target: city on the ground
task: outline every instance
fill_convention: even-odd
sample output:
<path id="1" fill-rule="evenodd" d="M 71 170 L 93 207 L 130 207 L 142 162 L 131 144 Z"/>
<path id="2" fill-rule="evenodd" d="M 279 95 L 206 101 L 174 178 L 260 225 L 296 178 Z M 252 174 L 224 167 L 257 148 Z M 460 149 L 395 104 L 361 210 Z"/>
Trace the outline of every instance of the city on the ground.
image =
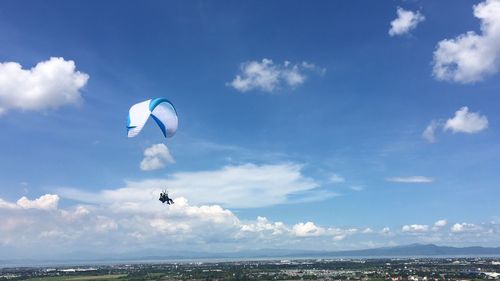
<path id="1" fill-rule="evenodd" d="M 96 265 L 72 265 L 56 266 L 10 267 L 0 268 L 0 280 L 60 281 L 67 280 L 416 280 L 491 280 L 500 278 L 500 257 L 470 257 L 468 258 L 409 258 L 331 259 L 293 259 L 219 262 L 215 261 L 202 262 L 198 261 L 139 263 Z"/>

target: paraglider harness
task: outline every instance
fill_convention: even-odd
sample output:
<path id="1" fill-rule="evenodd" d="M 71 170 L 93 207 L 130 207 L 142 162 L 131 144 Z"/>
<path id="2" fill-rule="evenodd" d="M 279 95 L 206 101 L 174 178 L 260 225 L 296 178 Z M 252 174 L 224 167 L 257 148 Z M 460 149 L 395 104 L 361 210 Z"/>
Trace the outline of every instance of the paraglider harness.
<path id="1" fill-rule="evenodd" d="M 169 205 L 174 204 L 174 202 L 170 197 L 169 199 L 168 192 L 165 190 L 160 193 L 160 197 L 159 199 L 162 203 L 166 203 L 165 202 Z"/>

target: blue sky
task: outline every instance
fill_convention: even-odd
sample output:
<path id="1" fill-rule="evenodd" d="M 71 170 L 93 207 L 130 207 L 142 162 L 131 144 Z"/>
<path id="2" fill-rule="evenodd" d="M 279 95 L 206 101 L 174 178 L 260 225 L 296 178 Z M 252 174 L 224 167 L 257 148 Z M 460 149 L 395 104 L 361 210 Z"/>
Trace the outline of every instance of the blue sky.
<path id="1" fill-rule="evenodd" d="M 181 236 L 193 238 L 206 251 L 252 248 L 256 245 L 301 248 L 351 249 L 425 242 L 450 245 L 497 245 L 500 241 L 498 171 L 500 167 L 499 120 L 500 17 L 498 0 L 476 1 L 341 1 L 267 1 L 263 2 L 197 1 L 140 2 L 106 1 L 55 1 L 51 6 L 35 1 L 5 1 L 0 4 L 0 156 L 0 208 L 11 226 L 0 227 L 0 248 L 11 249 L 21 257 L 27 255 L 26 240 L 43 245 L 49 241 L 58 245 L 57 253 L 75 252 L 81 247 L 123 238 L 126 251 L 142 249 L 166 236 L 177 242 L 179 250 L 193 247 Z M 166 97 L 175 104 L 179 117 L 179 130 L 173 138 L 164 139 L 156 125 L 150 122 L 137 138 L 126 138 L 125 121 L 130 105 L 154 97 Z M 146 149 L 159 144 L 153 154 L 162 165 L 146 170 L 139 168 Z M 166 186 L 179 202 L 175 207 L 160 206 L 155 194 Z M 7 68 L 9 62 L 19 64 L 19 69 Z M 206 222 L 222 224 L 216 230 Z"/>

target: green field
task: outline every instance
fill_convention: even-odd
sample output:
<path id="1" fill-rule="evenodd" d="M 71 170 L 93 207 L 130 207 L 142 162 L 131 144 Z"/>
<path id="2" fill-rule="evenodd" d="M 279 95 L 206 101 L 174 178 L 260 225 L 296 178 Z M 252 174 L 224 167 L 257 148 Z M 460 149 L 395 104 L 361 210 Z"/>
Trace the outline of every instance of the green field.
<path id="1" fill-rule="evenodd" d="M 93 275 L 87 276 L 67 276 L 47 277 L 43 277 L 27 279 L 27 281 L 62 281 L 91 280 L 95 281 L 104 280 L 113 280 L 122 278 L 127 276 L 127 274 L 117 274 L 113 275 L 99 275 L 91 276 Z"/>

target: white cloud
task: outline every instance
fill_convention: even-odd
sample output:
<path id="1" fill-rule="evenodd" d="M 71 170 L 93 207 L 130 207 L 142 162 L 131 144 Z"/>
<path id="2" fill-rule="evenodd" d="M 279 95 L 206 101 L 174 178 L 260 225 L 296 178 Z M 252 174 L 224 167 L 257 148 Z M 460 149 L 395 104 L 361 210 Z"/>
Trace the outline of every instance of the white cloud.
<path id="1" fill-rule="evenodd" d="M 77 250 L 97 249 L 110 246 L 118 248 L 124 247 L 130 250 L 143 247 L 147 248 L 165 244 L 167 240 L 169 245 L 177 245 L 176 240 L 187 246 L 194 239 L 207 242 L 220 236 L 230 242 L 234 233 L 238 232 L 242 225 L 238 218 L 230 211 L 214 205 L 190 206 L 185 198 L 176 198 L 175 204 L 170 206 L 163 205 L 155 199 L 148 202 L 121 201 L 123 205 L 138 204 L 138 209 L 130 208 L 117 209 L 114 205 L 102 204 L 94 204 L 91 210 L 83 205 L 60 210 L 55 209 L 51 212 L 41 211 L 30 211 L 31 205 L 25 208 L 4 200 L 0 201 L 10 206 L 15 205 L 15 208 L 0 208 L 0 217 L 5 218 L 0 225 L 0 250 L 3 245 L 12 245 L 20 249 L 25 248 L 29 256 L 36 254 L 45 257 L 53 252 L 71 252 Z M 36 208 L 40 207 L 45 208 L 45 204 L 36 204 Z M 36 253 L 28 250 L 37 248 Z"/>
<path id="2" fill-rule="evenodd" d="M 284 249 L 341 250 L 366 247 L 366 239 L 381 246 L 393 245 L 395 240 L 400 245 L 418 242 L 441 241 L 459 245 L 465 241 L 473 241 L 497 243 L 500 231 L 500 224 L 490 223 L 483 226 L 464 223 L 455 225 L 450 229 L 444 228 L 445 224 L 441 219 L 433 225 L 442 227 L 439 231 L 428 232 L 429 225 L 405 225 L 400 232 L 393 232 L 387 227 L 380 232 L 375 232 L 369 227 L 349 227 L 345 228 L 320 226 L 312 221 L 287 224 L 260 216 L 253 220 L 240 220 L 235 213 L 216 204 L 204 205 L 191 205 L 184 197 L 176 197 L 173 205 L 163 205 L 154 197 L 147 200 L 136 199 L 136 195 L 122 198 L 115 204 L 111 203 L 105 192 L 96 192 L 91 195 L 97 199 L 93 205 L 70 205 L 65 201 L 61 208 L 49 211 L 37 209 L 25 209 L 15 203 L 0 199 L 0 216 L 2 220 L 0 227 L 0 258 L 50 258 L 77 252 L 96 251 L 97 255 L 92 254 L 93 259 L 98 256 L 100 249 L 119 249 L 117 250 L 103 250 L 100 255 L 107 256 L 122 252 L 143 253 L 144 250 L 168 246 L 173 253 L 190 249 L 212 252 L 230 251 L 236 249 L 280 248 Z M 462 232 L 459 236 L 448 234 Z"/>
<path id="3" fill-rule="evenodd" d="M 383 235 L 387 235 L 391 234 L 391 231 L 389 227 L 384 227 L 381 232 Z"/>
<path id="4" fill-rule="evenodd" d="M 16 204 L 22 208 L 26 209 L 30 209 L 33 208 L 33 209 L 52 210 L 57 209 L 58 204 L 59 200 L 59 196 L 58 195 L 50 194 L 46 194 L 34 200 L 30 200 L 24 196 L 17 201 Z"/>
<path id="5" fill-rule="evenodd" d="M 333 237 L 333 240 L 337 241 L 341 241 L 345 239 L 347 236 L 348 235 L 342 234 L 341 235 L 337 235 Z"/>
<path id="6" fill-rule="evenodd" d="M 428 142 L 432 143 L 436 141 L 435 134 L 436 129 L 440 126 L 440 123 L 438 121 L 434 120 L 432 120 L 428 126 L 426 128 L 422 134 L 422 137 L 428 141 Z"/>
<path id="7" fill-rule="evenodd" d="M 148 202 L 153 198 L 157 197 L 161 189 L 167 187 L 172 196 L 189 198 L 194 204 L 219 204 L 225 207 L 242 208 L 253 208 L 288 203 L 291 195 L 307 192 L 307 196 L 313 198 L 314 190 L 320 185 L 314 180 L 305 176 L 301 172 L 302 166 L 298 164 L 288 163 L 269 165 L 257 165 L 248 163 L 248 164 L 226 166 L 216 170 L 173 173 L 168 179 L 148 179 L 140 181 L 127 181 L 125 187 L 111 190 L 103 190 L 99 196 L 71 189 L 62 189 L 59 193 L 66 197 L 84 202 L 94 203 L 98 200 L 102 200 L 111 204 L 116 204 L 118 208 L 131 208 L 135 205 L 124 205 L 119 203 L 124 200 L 135 202 L 139 201 Z M 320 200 L 325 198 L 315 198 Z"/>
<path id="8" fill-rule="evenodd" d="M 294 225 L 292 229 L 293 234 L 300 237 L 319 236 L 325 233 L 325 229 L 321 227 L 316 226 L 313 222 L 308 222 L 304 223 L 299 223 Z"/>
<path id="9" fill-rule="evenodd" d="M 33 200 L 31 200 L 24 196 L 19 199 L 15 204 L 0 199 L 0 208 L 9 209 L 32 209 L 49 210 L 53 210 L 57 209 L 58 203 L 60 199 L 58 195 L 50 194 L 45 194 L 38 198 Z"/>
<path id="10" fill-rule="evenodd" d="M 75 70 L 75 63 L 71 60 L 67 61 L 62 58 L 57 58 L 53 57 L 48 60 L 40 62 L 34 67 L 30 69 L 23 69 L 19 63 L 13 62 L 8 62 L 0 63 L 0 113 L 4 113 L 10 109 L 31 110 L 41 110 L 49 108 L 57 108 L 64 105 L 77 104 L 81 101 L 81 95 L 80 91 L 86 84 L 89 78 L 87 74 Z"/>
<path id="11" fill-rule="evenodd" d="M 104 216 L 97 216 L 95 226 L 96 232 L 101 233 L 110 232 L 108 231 L 116 230 L 118 227 L 117 223 L 112 219 L 108 217 Z"/>
<path id="12" fill-rule="evenodd" d="M 80 219 L 90 214 L 90 210 L 87 207 L 79 205 L 74 208 L 74 210 L 61 210 L 61 216 L 65 219 L 69 221 L 75 221 Z"/>
<path id="13" fill-rule="evenodd" d="M 371 228 L 367 228 L 361 231 L 357 228 L 344 228 L 330 227 L 326 228 L 324 227 L 318 226 L 313 222 L 310 221 L 305 223 L 301 222 L 294 225 L 290 230 L 291 234 L 297 237 L 321 237 L 330 238 L 336 241 L 341 241 L 357 233 L 368 234 L 372 232 Z"/>
<path id="14" fill-rule="evenodd" d="M 144 171 L 156 170 L 164 167 L 168 163 L 175 163 L 175 161 L 170 153 L 170 152 L 166 145 L 161 143 L 159 144 L 155 144 L 145 149 L 144 154 L 144 158 L 140 164 L 140 169 Z"/>
<path id="15" fill-rule="evenodd" d="M 45 258 L 53 254 L 64 253 L 92 249 L 97 250 L 111 246 L 123 252 L 160 247 L 168 245 L 173 250 L 197 248 L 201 252 L 214 245 L 229 245 L 227 249 L 234 249 L 235 245 L 250 249 L 284 245 L 285 248 L 310 239 L 330 239 L 340 241 L 358 232 L 358 228 L 322 228 L 311 222 L 287 225 L 282 222 L 273 222 L 264 217 L 259 217 L 255 220 L 241 221 L 233 212 L 218 205 L 203 205 L 199 206 L 189 205 L 186 198 L 176 198 L 174 205 L 163 205 L 154 198 L 146 202 L 124 199 L 119 203 L 127 207 L 136 204 L 136 208 L 118 208 L 113 204 L 98 199 L 104 203 L 97 203 L 91 206 L 78 205 L 49 212 L 41 211 L 31 211 L 20 207 L 0 209 L 0 217 L 5 218 L 0 225 L 0 249 L 5 245 L 10 245 L 20 250 L 26 250 L 26 256 L 40 255 Z M 16 204 L 0 199 L 0 201 L 10 206 Z M 102 198 L 102 191 L 93 195 Z M 36 253 L 32 252 L 33 247 L 37 249 Z M 105 252 L 103 254 L 108 255 L 113 253 Z M 14 256 L 10 251 L 9 256 Z M 6 257 L 0 254 L 0 258 Z"/>
<path id="16" fill-rule="evenodd" d="M 0 209 L 14 209 L 20 207 L 18 206 L 14 203 L 8 202 L 2 199 L 0 199 Z"/>
<path id="17" fill-rule="evenodd" d="M 273 222 L 275 223 L 270 222 L 267 218 L 258 216 L 256 221 L 252 223 L 252 222 L 244 224 L 241 227 L 241 231 L 246 232 L 252 232 L 269 233 L 272 235 L 280 235 L 290 231 L 290 229 L 282 222 Z"/>
<path id="18" fill-rule="evenodd" d="M 336 174 L 332 174 L 334 175 L 330 176 L 330 179 L 329 179 L 331 183 L 341 183 L 345 182 L 345 178 L 340 175 Z"/>
<path id="19" fill-rule="evenodd" d="M 454 233 L 469 232 L 475 231 L 480 229 L 480 227 L 475 225 L 476 224 L 467 223 L 463 222 L 465 223 L 456 223 L 452 226 L 450 230 Z"/>
<path id="20" fill-rule="evenodd" d="M 414 12 L 398 7 L 397 10 L 397 18 L 391 22 L 391 27 L 388 33 L 391 36 L 397 36 L 406 34 L 412 30 L 416 28 L 419 23 L 425 20 L 425 17 L 418 11 Z"/>
<path id="21" fill-rule="evenodd" d="M 430 183 L 434 181 L 434 179 L 432 178 L 427 177 L 423 176 L 411 176 L 407 177 L 394 177 L 386 178 L 386 181 L 390 182 L 401 183 Z"/>
<path id="22" fill-rule="evenodd" d="M 402 227 L 402 231 L 405 232 L 419 233 L 420 232 L 427 232 L 429 228 L 429 226 L 427 225 L 411 224 L 413 225 L 405 225 Z"/>
<path id="23" fill-rule="evenodd" d="M 436 221 L 433 226 L 432 229 L 433 231 L 437 231 L 441 230 L 444 226 L 446 226 L 448 222 L 447 221 L 447 220 L 442 219 L 437 221 Z"/>
<path id="24" fill-rule="evenodd" d="M 486 116 L 482 115 L 478 112 L 469 112 L 469 108 L 467 106 L 463 106 L 458 110 L 455 113 L 454 117 L 446 120 L 432 120 L 430 124 L 427 126 L 422 135 L 423 138 L 432 143 L 436 141 L 435 133 L 438 128 L 441 128 L 445 131 L 451 130 L 454 133 L 463 133 L 474 134 L 486 129 L 488 126 L 488 120 Z"/>
<path id="25" fill-rule="evenodd" d="M 468 107 L 464 106 L 457 111 L 456 112 L 454 117 L 447 120 L 444 126 L 444 130 L 450 130 L 454 133 L 466 133 L 470 134 L 477 133 L 484 130 L 488 127 L 488 120 L 485 115 L 481 116 L 478 112 L 469 112 Z"/>
<path id="26" fill-rule="evenodd" d="M 487 76 L 497 73 L 500 61 L 500 0 L 487 0 L 474 6 L 474 16 L 480 20 L 480 25 L 481 31 L 479 35 L 473 31 L 466 32 L 453 39 L 446 39 L 439 42 L 434 53 L 434 60 L 433 73 L 436 78 L 440 80 L 445 80 L 462 83 L 470 83 L 482 80 Z"/>
<path id="27" fill-rule="evenodd" d="M 366 188 L 364 186 L 358 185 L 354 185 L 356 186 L 351 186 L 350 189 L 354 191 L 362 191 Z"/>
<path id="28" fill-rule="evenodd" d="M 259 90 L 267 92 L 272 92 L 277 89 L 284 86 L 295 87 L 304 83 L 307 78 L 306 71 L 316 71 L 324 75 L 325 70 L 318 67 L 313 64 L 304 61 L 302 64 L 292 64 L 288 61 L 285 61 L 282 65 L 274 63 L 272 60 L 264 58 L 261 62 L 255 61 L 249 61 L 242 64 L 240 68 L 241 73 L 236 76 L 233 81 L 228 84 L 237 90 L 243 92 L 251 90 Z"/>
<path id="29" fill-rule="evenodd" d="M 447 225 L 447 220 L 441 219 L 443 220 L 439 220 L 434 223 L 434 226 L 437 227 L 443 227 Z"/>
<path id="30" fill-rule="evenodd" d="M 371 228 L 367 227 L 369 228 L 366 228 L 361 232 L 367 234 L 369 233 L 373 233 L 374 232 Z"/>

